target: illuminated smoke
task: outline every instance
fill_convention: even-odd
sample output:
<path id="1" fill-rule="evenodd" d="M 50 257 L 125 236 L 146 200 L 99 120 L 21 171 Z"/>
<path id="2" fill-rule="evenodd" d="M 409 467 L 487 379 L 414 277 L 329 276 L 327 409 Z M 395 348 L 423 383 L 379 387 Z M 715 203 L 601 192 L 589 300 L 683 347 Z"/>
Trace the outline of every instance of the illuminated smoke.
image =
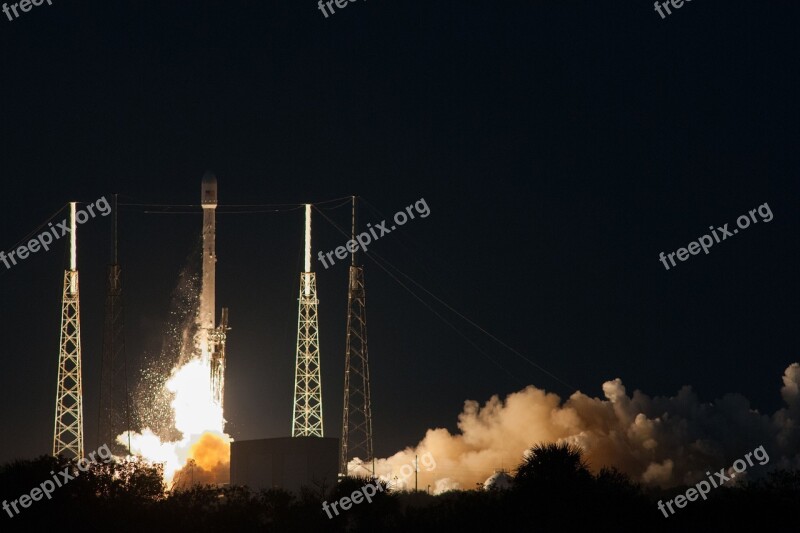
<path id="1" fill-rule="evenodd" d="M 199 484 L 216 484 L 229 482 L 230 456 L 230 439 L 227 435 L 209 432 L 205 432 L 192 445 L 188 455 L 192 461 L 175 474 L 175 488 L 184 488 Z"/>
<path id="2" fill-rule="evenodd" d="M 224 431 L 224 421 L 222 409 L 212 398 L 209 364 L 198 357 L 175 369 L 164 387 L 175 396 L 171 405 L 174 411 L 175 427 L 182 436 L 181 440 L 164 442 L 148 428 L 140 434 L 132 433 L 131 438 L 132 451 L 153 462 L 164 463 L 164 477 L 169 486 L 176 478 L 176 473 L 192 459 L 204 474 L 195 478 L 195 482 L 214 483 L 227 482 L 231 439 Z M 117 438 L 120 443 L 127 442 L 127 434 Z M 181 478 L 181 485 L 186 485 L 186 478 Z"/>
<path id="3" fill-rule="evenodd" d="M 137 398 L 140 432 L 130 432 L 130 440 L 133 453 L 151 462 L 164 464 L 164 479 L 168 486 L 186 487 L 193 483 L 225 483 L 229 481 L 230 438 L 224 431 L 225 420 L 222 408 L 213 400 L 209 357 L 203 357 L 201 330 L 195 324 L 199 301 L 199 277 L 196 273 L 196 265 L 190 265 L 181 274 L 178 286 L 172 298 L 170 325 L 167 330 L 161 355 L 144 371 Z M 127 447 L 128 432 L 117 437 L 118 443 Z"/>
<path id="4" fill-rule="evenodd" d="M 756 411 L 747 399 L 738 394 L 729 394 L 711 403 L 702 403 L 689 386 L 683 387 L 673 397 L 650 397 L 637 390 L 629 396 L 620 379 L 605 382 L 602 387 L 604 398 L 593 398 L 577 391 L 564 402 L 557 395 L 531 386 L 507 396 L 505 402 L 494 395 L 482 408 L 476 401 L 467 401 L 459 418 L 459 433 L 453 435 L 445 429 L 430 429 L 416 448 L 407 448 L 388 458 L 376 461 L 376 474 L 390 478 L 398 476 L 403 465 L 414 464 L 414 456 L 429 453 L 435 458 L 436 468 L 429 472 L 420 463 L 419 488 L 437 493 L 458 488 L 471 489 L 501 468 L 514 469 L 522 460 L 525 452 L 536 443 L 564 442 L 582 446 L 591 469 L 596 472 L 604 466 L 613 466 L 644 485 L 665 487 L 696 482 L 707 470 L 731 467 L 733 461 L 762 444 L 770 457 L 769 465 L 749 469 L 748 473 L 757 476 L 769 467 L 800 468 L 800 365 L 794 363 L 785 370 L 781 395 L 787 405 L 770 416 Z M 350 474 L 365 475 L 365 466 L 356 459 L 349 464 Z M 413 475 L 405 485 L 413 489 Z"/>
<path id="5" fill-rule="evenodd" d="M 175 371 L 170 379 L 166 384 L 167 389 L 176 396 L 172 404 L 175 415 L 175 426 L 183 435 L 199 435 L 205 431 L 210 430 L 222 433 L 224 426 L 222 408 L 213 401 L 210 383 L 210 364 L 199 357 L 190 361 Z"/>

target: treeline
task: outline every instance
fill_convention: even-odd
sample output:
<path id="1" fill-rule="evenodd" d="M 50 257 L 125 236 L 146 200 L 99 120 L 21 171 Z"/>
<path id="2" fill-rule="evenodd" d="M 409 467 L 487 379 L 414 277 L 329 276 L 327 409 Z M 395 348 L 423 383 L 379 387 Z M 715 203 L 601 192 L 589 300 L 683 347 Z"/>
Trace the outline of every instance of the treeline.
<path id="1" fill-rule="evenodd" d="M 47 456 L 0 466 L 0 496 L 4 506 L 0 514 L 0 531 L 151 532 L 333 532 L 522 531 L 545 532 L 597 531 L 632 532 L 798 531 L 796 509 L 800 501 L 800 471 L 774 470 L 767 478 L 710 492 L 707 500 L 692 501 L 666 518 L 656 505 L 659 500 L 667 501 L 686 491 L 686 486 L 648 492 L 614 469 L 604 469 L 595 475 L 590 472 L 577 448 L 558 445 L 538 445 L 519 467 L 509 490 L 455 491 L 436 496 L 420 493 L 376 491 L 370 502 L 362 501 L 330 519 L 321 506 L 359 492 L 369 479 L 348 478 L 334 487 L 307 487 L 298 496 L 281 490 L 251 491 L 243 487 L 199 487 L 166 493 L 160 468 L 136 462 L 83 464 L 80 471 L 74 462 Z M 54 488 L 42 484 L 49 480 Z"/>

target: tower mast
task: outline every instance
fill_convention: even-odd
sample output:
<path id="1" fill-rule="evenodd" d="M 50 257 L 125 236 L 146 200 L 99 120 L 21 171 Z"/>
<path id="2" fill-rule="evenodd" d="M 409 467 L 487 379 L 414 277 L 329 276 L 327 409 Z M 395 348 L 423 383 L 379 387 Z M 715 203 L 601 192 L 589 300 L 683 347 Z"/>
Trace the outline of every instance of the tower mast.
<path id="1" fill-rule="evenodd" d="M 124 338 L 124 316 L 121 268 L 118 259 L 118 201 L 115 193 L 113 203 L 111 261 L 107 268 L 107 290 L 106 294 L 103 339 L 103 349 L 101 363 L 101 388 L 98 430 L 98 446 L 107 444 L 117 453 L 123 452 L 114 439 L 123 432 L 132 428 L 131 423 L 130 402 L 127 378 L 127 365 Z M 127 453 L 130 454 L 130 433 L 128 433 Z"/>
<path id="2" fill-rule="evenodd" d="M 294 398 L 293 411 L 292 437 L 305 436 L 323 437 L 323 419 L 317 308 L 318 304 L 315 273 L 311 272 L 311 204 L 305 204 L 305 254 L 304 271 L 301 275 L 300 285 Z"/>
<path id="3" fill-rule="evenodd" d="M 84 457 L 82 394 L 79 294 L 77 263 L 76 216 L 76 202 L 70 202 L 70 268 L 65 271 L 62 301 L 62 310 L 55 421 L 54 426 L 53 456 L 62 455 L 79 459 Z"/>
<path id="4" fill-rule="evenodd" d="M 348 307 L 346 341 L 342 437 L 340 453 L 340 473 L 345 477 L 348 473 L 348 462 L 357 456 L 365 464 L 369 464 L 373 459 L 373 443 L 367 337 L 365 284 L 363 267 L 358 265 L 357 252 L 352 251 L 349 272 Z M 356 196 L 352 197 L 352 240 L 355 241 L 356 229 Z"/>

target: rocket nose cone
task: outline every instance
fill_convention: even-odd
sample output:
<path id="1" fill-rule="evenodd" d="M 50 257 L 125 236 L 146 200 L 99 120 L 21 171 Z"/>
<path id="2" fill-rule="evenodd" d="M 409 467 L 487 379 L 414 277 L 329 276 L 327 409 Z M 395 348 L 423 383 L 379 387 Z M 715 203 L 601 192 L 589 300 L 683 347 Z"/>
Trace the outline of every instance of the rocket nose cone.
<path id="1" fill-rule="evenodd" d="M 216 206 L 217 202 L 217 181 L 215 175 L 207 171 L 202 180 L 201 189 L 201 203 L 205 206 Z"/>
<path id="2" fill-rule="evenodd" d="M 217 180 L 213 172 L 209 171 L 207 171 L 204 175 L 202 180 L 202 184 L 205 185 L 212 185 L 210 184 L 216 185 L 217 181 Z"/>

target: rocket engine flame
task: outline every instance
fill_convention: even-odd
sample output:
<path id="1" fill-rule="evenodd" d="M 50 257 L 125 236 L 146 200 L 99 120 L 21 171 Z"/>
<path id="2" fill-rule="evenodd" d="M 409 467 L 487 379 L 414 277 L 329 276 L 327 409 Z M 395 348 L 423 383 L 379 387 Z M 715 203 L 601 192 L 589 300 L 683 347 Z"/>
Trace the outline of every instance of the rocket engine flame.
<path id="1" fill-rule="evenodd" d="M 173 370 L 171 377 L 165 384 L 166 389 L 175 395 L 171 404 L 175 417 L 175 427 L 183 435 L 179 441 L 163 442 L 154 432 L 147 428 L 140 433 L 132 433 L 130 439 L 132 452 L 154 463 L 164 463 L 164 479 L 169 486 L 175 481 L 176 473 L 192 460 L 203 470 L 220 472 L 203 482 L 226 482 L 228 477 L 227 466 L 229 462 L 231 438 L 224 432 L 224 419 L 222 408 L 213 400 L 209 363 L 198 357 Z M 127 433 L 116 438 L 122 444 L 127 444 Z"/>
<path id="2" fill-rule="evenodd" d="M 182 273 L 177 292 L 180 311 L 185 323 L 170 330 L 171 347 L 166 351 L 168 356 L 178 356 L 178 364 L 173 367 L 168 380 L 150 392 L 157 395 L 167 391 L 172 397 L 171 405 L 175 428 L 181 439 L 165 442 L 148 427 L 140 433 L 126 433 L 117 438 L 118 442 L 130 442 L 131 452 L 140 455 L 149 461 L 164 463 L 164 477 L 168 486 L 186 486 L 187 482 L 178 472 L 190 468 L 190 483 L 221 483 L 229 481 L 230 443 L 232 439 L 224 431 L 225 423 L 221 396 L 224 389 L 224 350 L 227 311 L 223 308 L 223 325 L 215 330 L 215 209 L 217 205 L 217 180 L 208 172 L 201 182 L 201 199 L 203 210 L 202 253 L 202 270 L 200 288 L 196 282 L 198 278 Z M 164 420 L 156 420 L 157 424 L 164 426 Z"/>

